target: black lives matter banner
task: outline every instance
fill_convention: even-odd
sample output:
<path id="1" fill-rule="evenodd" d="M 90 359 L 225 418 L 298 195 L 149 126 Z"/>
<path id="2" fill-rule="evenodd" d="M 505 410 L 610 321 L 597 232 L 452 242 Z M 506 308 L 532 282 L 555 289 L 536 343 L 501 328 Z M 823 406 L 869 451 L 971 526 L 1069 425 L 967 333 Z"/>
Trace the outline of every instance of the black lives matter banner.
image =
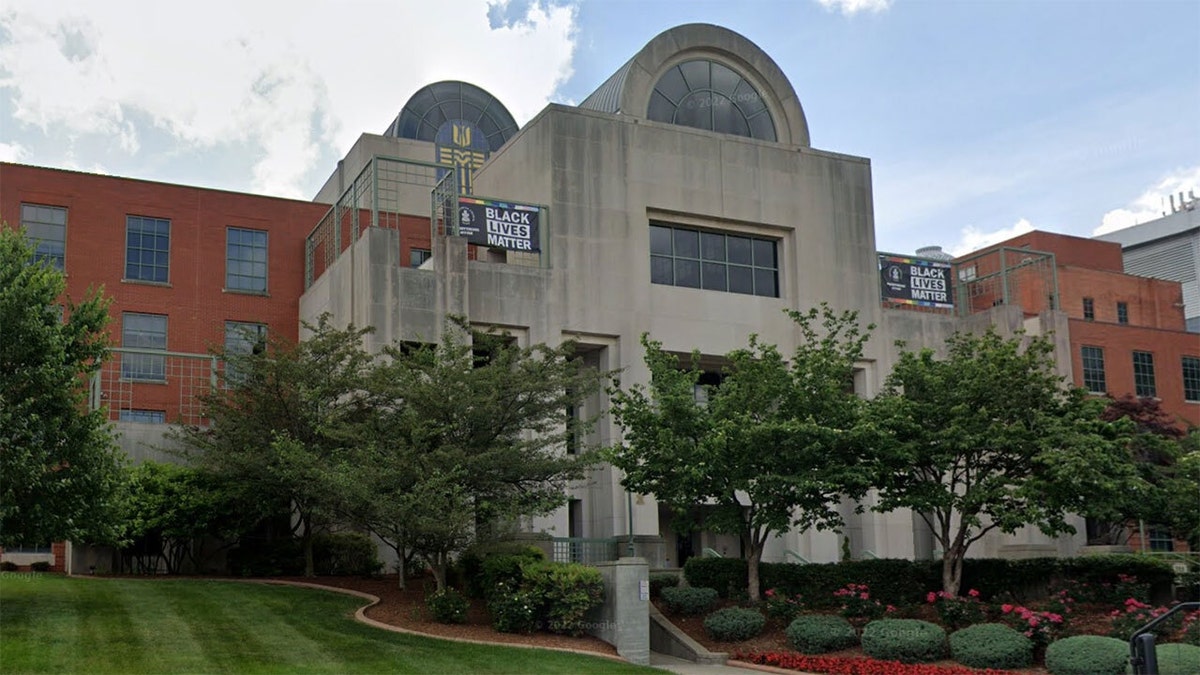
<path id="1" fill-rule="evenodd" d="M 879 263 L 883 298 L 891 303 L 941 308 L 953 308 L 953 301 L 951 283 L 951 264 L 946 262 L 917 258 L 889 255 L 879 255 Z"/>
<path id="2" fill-rule="evenodd" d="M 474 244 L 517 251 L 540 252 L 539 227 L 540 207 L 500 202 L 466 197 L 459 197 L 459 234 Z"/>

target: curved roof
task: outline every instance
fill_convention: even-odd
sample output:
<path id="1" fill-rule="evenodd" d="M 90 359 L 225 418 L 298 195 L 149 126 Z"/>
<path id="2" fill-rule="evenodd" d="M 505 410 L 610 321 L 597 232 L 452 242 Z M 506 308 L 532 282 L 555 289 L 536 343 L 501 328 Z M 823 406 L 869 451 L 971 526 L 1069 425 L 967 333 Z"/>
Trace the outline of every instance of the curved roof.
<path id="1" fill-rule="evenodd" d="M 777 64 L 759 47 L 743 36 L 730 30 L 710 24 L 687 24 L 667 30 L 654 38 L 578 106 L 603 112 L 625 114 L 645 119 L 654 89 L 666 72 L 685 61 L 704 59 L 726 66 L 745 79 L 761 94 L 774 123 L 777 140 L 782 143 L 809 147 L 810 139 L 806 118 L 794 89 Z"/>
<path id="2" fill-rule="evenodd" d="M 499 100 L 487 91 L 475 85 L 459 81 L 440 81 L 426 86 L 415 92 L 383 135 L 430 142 L 434 142 L 440 129 L 448 121 L 463 120 L 477 127 L 484 136 L 489 151 L 497 151 L 519 128 L 511 114 Z"/>

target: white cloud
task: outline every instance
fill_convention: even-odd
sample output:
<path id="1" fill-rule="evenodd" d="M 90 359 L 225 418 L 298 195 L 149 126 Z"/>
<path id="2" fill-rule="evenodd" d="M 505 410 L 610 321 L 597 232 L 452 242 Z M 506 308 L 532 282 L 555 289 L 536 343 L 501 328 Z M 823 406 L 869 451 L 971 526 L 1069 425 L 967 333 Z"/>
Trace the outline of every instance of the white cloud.
<path id="1" fill-rule="evenodd" d="M 29 157 L 29 151 L 23 146 L 16 143 L 4 143 L 0 142 L 0 161 L 9 162 L 21 162 Z"/>
<path id="2" fill-rule="evenodd" d="M 449 0 L 437 3 L 323 3 L 310 0 L 286 4 L 218 0 L 191 4 L 114 1 L 99 7 L 86 0 L 46 3 L 35 0 L 17 0 L 0 17 L 0 86 L 10 98 L 19 131 L 67 137 L 111 139 L 114 148 L 131 156 L 151 151 L 144 147 L 147 137 L 167 134 L 176 145 L 158 152 L 201 150 L 235 145 L 255 155 L 251 181 L 254 190 L 299 197 L 323 152 L 341 156 L 363 131 L 381 133 L 417 87 L 442 79 L 476 81 L 497 96 L 521 123 L 540 110 L 570 73 L 575 43 L 575 7 L 531 3 L 522 18 L 491 29 L 486 0 Z"/>
<path id="3" fill-rule="evenodd" d="M 1034 230 L 1029 220 L 1021 218 L 1012 226 L 989 232 L 984 232 L 974 226 L 968 226 L 962 229 L 960 241 L 950 248 L 949 252 L 956 257 L 990 246 Z"/>
<path id="4" fill-rule="evenodd" d="M 846 16 L 851 16 L 860 12 L 879 13 L 889 8 L 893 0 L 817 0 L 818 3 L 827 10 L 835 11 L 839 11 Z"/>
<path id="5" fill-rule="evenodd" d="M 1170 213 L 1170 196 L 1175 195 L 1178 203 L 1178 193 L 1200 190 L 1200 165 L 1189 168 L 1179 169 L 1166 176 L 1124 207 L 1108 211 L 1102 217 L 1100 225 L 1093 230 L 1092 235 L 1096 236 L 1108 233 L 1161 217 L 1165 213 Z"/>

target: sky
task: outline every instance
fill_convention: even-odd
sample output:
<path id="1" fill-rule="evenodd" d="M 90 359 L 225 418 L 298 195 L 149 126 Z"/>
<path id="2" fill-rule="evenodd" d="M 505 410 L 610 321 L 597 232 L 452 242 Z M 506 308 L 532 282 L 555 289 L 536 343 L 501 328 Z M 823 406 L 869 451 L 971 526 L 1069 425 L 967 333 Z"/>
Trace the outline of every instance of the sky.
<path id="1" fill-rule="evenodd" d="M 310 200 L 361 132 L 382 133 L 417 89 L 436 80 L 459 79 L 479 85 L 499 98 L 521 124 L 552 102 L 574 104 L 582 100 L 659 32 L 680 24 L 702 22 L 726 26 L 756 43 L 778 63 L 798 94 L 815 148 L 866 157 L 872 162 L 877 249 L 901 254 L 932 244 L 959 255 L 1032 229 L 1090 236 L 1153 219 L 1170 209 L 1166 195 L 1200 189 L 1200 0 L 1038 0 L 679 0 L 445 0 L 376 2 L 288 0 L 188 3 L 110 0 L 7 0 L 0 10 L 0 160 Z"/>

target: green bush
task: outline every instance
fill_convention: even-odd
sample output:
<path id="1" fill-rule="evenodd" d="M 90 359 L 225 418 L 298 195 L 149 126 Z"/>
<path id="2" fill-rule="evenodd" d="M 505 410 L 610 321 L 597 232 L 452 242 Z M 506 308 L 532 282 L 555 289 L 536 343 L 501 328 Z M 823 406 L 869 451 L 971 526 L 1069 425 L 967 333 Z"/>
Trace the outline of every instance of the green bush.
<path id="1" fill-rule="evenodd" d="M 568 564 L 549 562 L 527 562 L 522 567 L 522 588 L 530 592 L 538 604 L 538 617 L 550 632 L 572 635 L 582 635 L 584 631 L 583 623 L 586 613 L 603 602 L 603 577 L 597 569 L 579 564 Z"/>
<path id="2" fill-rule="evenodd" d="M 30 564 L 30 570 L 33 572 L 49 572 L 51 568 L 51 564 L 47 561 L 35 561 Z"/>
<path id="3" fill-rule="evenodd" d="M 533 593 L 507 584 L 502 584 L 489 594 L 487 606 L 494 630 L 507 633 L 532 633 L 537 629 L 539 603 Z"/>
<path id="4" fill-rule="evenodd" d="M 14 563 L 10 561 L 4 561 L 0 563 L 0 571 L 11 572 L 18 571 L 19 567 Z"/>
<path id="5" fill-rule="evenodd" d="M 303 551 L 300 540 L 288 537 L 263 540 L 243 539 L 241 544 L 228 553 L 228 562 L 231 573 L 236 576 L 254 577 L 273 576 L 295 576 L 303 574 L 305 565 Z"/>
<path id="6" fill-rule="evenodd" d="M 654 573 L 649 575 L 650 594 L 652 598 L 657 598 L 661 597 L 661 591 L 665 588 L 678 586 L 680 582 L 679 574 L 666 572 L 668 573 Z"/>
<path id="7" fill-rule="evenodd" d="M 718 599 L 718 592 L 711 588 L 677 587 L 673 588 L 664 588 L 662 594 L 663 599 L 672 612 L 683 615 L 699 615 L 705 613 L 715 605 Z"/>
<path id="8" fill-rule="evenodd" d="M 426 599 L 426 605 L 437 622 L 448 624 L 461 624 L 466 622 L 469 605 L 467 599 L 454 589 L 448 588 L 430 594 Z"/>
<path id="9" fill-rule="evenodd" d="M 712 639 L 723 642 L 738 642 L 755 637 L 760 633 L 765 623 L 765 618 L 763 614 L 756 610 L 746 608 L 733 607 L 715 611 L 704 620 L 704 626 L 706 631 Z"/>
<path id="10" fill-rule="evenodd" d="M 1194 675 L 1200 671 L 1200 647 L 1185 644 L 1173 643 L 1158 645 L 1156 654 L 1160 675 Z"/>
<path id="11" fill-rule="evenodd" d="M 861 642 L 864 654 L 882 660 L 893 660 L 907 663 L 935 661 L 945 656 L 946 650 L 946 633 L 941 627 L 928 622 L 911 619 L 884 619 L 868 623 L 863 631 Z"/>
<path id="12" fill-rule="evenodd" d="M 950 634 L 949 641 L 951 655 L 954 660 L 969 667 L 983 669 L 1009 669 L 1022 668 L 1032 664 L 1034 645 L 1031 640 L 1014 629 L 1002 624 L 987 623 L 973 625 Z"/>
<path id="13" fill-rule="evenodd" d="M 859 641 L 856 631 L 844 617 L 835 615 L 804 615 L 796 618 L 790 623 L 786 631 L 788 642 L 796 650 L 805 654 L 818 654 L 845 649 L 855 646 Z"/>
<path id="14" fill-rule="evenodd" d="M 1053 642 L 1047 647 L 1045 657 L 1045 667 L 1053 675 L 1123 675 L 1129 662 L 1129 644 L 1114 638 L 1091 635 L 1080 635 L 1066 638 Z"/>
<path id="15" fill-rule="evenodd" d="M 684 575 L 689 585 L 696 588 L 715 589 L 724 599 L 747 589 L 747 570 L 746 561 L 738 558 L 714 558 L 691 558 L 686 561 L 684 567 Z M 764 582 L 762 586 L 767 589 L 772 586 Z"/>
<path id="16" fill-rule="evenodd" d="M 535 547 L 525 547 L 517 553 L 500 553 L 485 556 L 482 560 L 480 578 L 481 582 L 480 587 L 483 596 L 487 597 L 502 587 L 519 588 L 522 584 L 522 566 L 527 563 L 544 561 L 545 555 L 541 550 Z"/>
<path id="17" fill-rule="evenodd" d="M 513 542 L 497 542 L 471 548 L 462 555 L 455 564 L 456 575 L 463 580 L 466 590 L 471 597 L 484 598 L 489 588 L 486 584 L 483 566 L 486 559 L 498 556 L 516 556 L 531 561 L 545 560 L 545 553 L 539 547 Z"/>
<path id="18" fill-rule="evenodd" d="M 384 566 L 377 558 L 377 547 L 367 534 L 356 532 L 339 532 L 317 535 L 313 541 L 313 557 L 315 574 L 323 576 L 369 576 L 379 573 Z"/>

